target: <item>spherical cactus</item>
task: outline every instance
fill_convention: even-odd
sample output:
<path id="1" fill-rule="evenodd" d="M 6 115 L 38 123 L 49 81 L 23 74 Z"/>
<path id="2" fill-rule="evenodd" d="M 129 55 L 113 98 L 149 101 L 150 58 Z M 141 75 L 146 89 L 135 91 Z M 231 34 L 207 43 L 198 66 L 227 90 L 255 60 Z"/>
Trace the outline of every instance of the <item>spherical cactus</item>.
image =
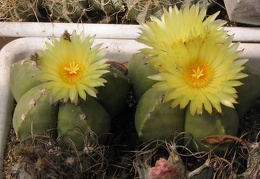
<path id="1" fill-rule="evenodd" d="M 28 57 L 12 64 L 10 74 L 10 88 L 13 95 L 14 99 L 18 102 L 21 97 L 29 90 L 34 87 L 40 84 L 41 83 L 36 77 L 37 73 L 38 75 L 39 69 L 35 61 L 31 60 L 32 59 Z"/>
<path id="2" fill-rule="evenodd" d="M 60 105 L 58 115 L 58 135 L 61 143 L 72 146 L 74 145 L 80 149 L 82 148 L 90 142 L 96 139 L 101 143 L 104 143 L 107 139 L 110 128 L 110 117 L 108 113 L 98 101 L 91 97 L 89 95 L 86 101 L 79 101 L 79 104 L 75 104 L 70 102 L 65 103 Z M 93 137 L 92 134 L 96 135 L 97 138 Z"/>
<path id="3" fill-rule="evenodd" d="M 215 152 L 219 152 L 224 151 L 229 147 L 231 143 L 227 143 L 221 144 L 216 147 L 207 143 L 205 147 L 205 145 L 200 141 L 204 138 L 208 136 L 215 135 L 219 135 L 219 134 L 236 136 L 238 131 L 239 120 L 238 115 L 235 109 L 230 107 L 222 106 L 222 114 L 216 112 L 211 114 L 204 110 L 202 114 L 199 114 L 201 115 L 195 114 L 193 117 L 190 113 L 190 110 L 186 110 L 184 130 L 187 132 L 187 138 L 184 140 L 189 141 L 187 147 L 192 150 L 195 151 L 199 150 L 202 151 L 208 151 L 212 149 L 214 149 Z M 191 137 L 192 135 L 192 139 L 197 143 L 195 144 L 194 142 L 190 141 Z"/>
<path id="4" fill-rule="evenodd" d="M 86 9 L 88 5 L 88 1 L 86 0 L 71 0 L 61 1 L 45 0 L 43 5 L 45 6 L 48 11 L 49 17 L 51 21 L 60 21 L 75 22 L 79 22 L 83 19 L 82 18 L 86 16 Z"/>
<path id="5" fill-rule="evenodd" d="M 109 69 L 110 72 L 105 74 L 103 77 L 108 82 L 104 84 L 106 85 L 97 88 L 98 93 L 97 96 L 98 101 L 101 103 L 108 112 L 110 115 L 112 119 L 116 116 L 123 110 L 127 107 L 127 100 L 129 96 L 130 86 L 128 78 L 126 77 L 124 73 L 115 68 L 115 67 L 111 66 Z"/>
<path id="6" fill-rule="evenodd" d="M 146 91 L 139 101 L 136 111 L 135 118 L 135 126 L 140 139 L 143 141 L 147 141 L 159 139 L 165 139 L 169 137 L 173 137 L 175 132 L 182 132 L 184 129 L 184 120 L 185 110 L 181 110 L 178 108 L 171 108 L 171 102 L 162 103 L 162 93 L 157 91 L 152 88 Z"/>
<path id="7" fill-rule="evenodd" d="M 159 17 L 162 15 L 162 11 L 163 7 L 168 7 L 169 5 L 173 5 L 173 3 L 169 1 L 172 1 L 170 0 L 165 0 L 165 2 L 161 1 L 151 1 L 148 3 L 147 1 L 143 1 L 137 0 L 139 1 L 126 1 L 126 2 L 128 9 L 127 13 L 126 14 L 127 18 L 133 20 L 137 21 L 140 25 L 141 24 L 148 20 L 150 16 L 155 16 Z"/>
<path id="8" fill-rule="evenodd" d="M 139 101 L 139 100 L 146 90 L 147 90 L 152 87 L 152 85 L 156 83 L 156 81 L 149 79 L 148 76 L 151 75 L 156 74 L 157 72 L 153 67 L 148 64 L 147 63 L 147 62 L 149 58 L 142 54 L 133 54 L 128 64 L 128 74 L 130 82 L 132 86 L 133 92 L 136 100 Z"/>
<path id="9" fill-rule="evenodd" d="M 26 139 L 28 137 L 33 134 L 42 135 L 46 134 L 48 132 L 55 137 L 56 126 L 57 122 L 57 118 L 58 106 L 52 104 L 48 92 L 39 85 L 31 89 L 23 95 L 17 104 L 14 112 L 13 119 L 13 126 L 18 138 L 22 140 Z"/>
<path id="10" fill-rule="evenodd" d="M 103 12 L 107 15 L 105 16 L 111 16 L 109 15 L 115 14 L 121 11 L 124 11 L 123 6 L 123 1 L 121 0 L 111 0 L 113 1 L 109 0 L 88 0 L 90 8 L 91 7 L 93 7 L 93 9 L 102 11 Z"/>
<path id="11" fill-rule="evenodd" d="M 243 119 L 242 118 L 246 113 L 253 105 L 257 100 L 257 98 L 260 94 L 260 75 L 255 71 L 249 67 L 247 66 L 244 67 L 246 68 L 242 71 L 247 74 L 249 76 L 240 80 L 243 84 L 243 85 L 237 87 L 236 89 L 238 93 L 238 104 L 235 104 L 235 107 L 239 116 L 240 119 Z"/>

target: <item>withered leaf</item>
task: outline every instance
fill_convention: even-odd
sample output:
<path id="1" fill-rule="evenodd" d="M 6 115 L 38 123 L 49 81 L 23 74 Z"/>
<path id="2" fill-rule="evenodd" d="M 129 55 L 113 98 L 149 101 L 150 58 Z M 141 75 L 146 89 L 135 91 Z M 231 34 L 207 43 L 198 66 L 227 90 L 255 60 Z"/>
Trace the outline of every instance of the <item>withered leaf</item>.
<path id="1" fill-rule="evenodd" d="M 247 146 L 246 142 L 242 139 L 235 136 L 223 134 L 216 134 L 218 135 L 214 135 L 208 136 L 202 139 L 201 142 L 205 142 L 211 144 L 220 144 L 224 143 L 233 142 L 235 141 L 241 143 L 243 145 Z"/>

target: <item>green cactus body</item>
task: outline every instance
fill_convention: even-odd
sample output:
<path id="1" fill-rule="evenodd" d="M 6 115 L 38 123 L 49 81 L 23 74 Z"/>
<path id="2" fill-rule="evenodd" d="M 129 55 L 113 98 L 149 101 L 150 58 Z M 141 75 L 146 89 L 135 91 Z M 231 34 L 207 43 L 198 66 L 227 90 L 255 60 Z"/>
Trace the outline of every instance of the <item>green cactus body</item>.
<path id="1" fill-rule="evenodd" d="M 98 93 L 97 96 L 98 100 L 104 107 L 108 112 L 110 114 L 111 118 L 113 118 L 119 114 L 127 105 L 127 100 L 129 96 L 130 86 L 128 78 L 122 72 L 117 69 L 113 67 L 110 67 L 109 70 L 110 72 L 104 75 L 104 80 L 105 78 L 108 82 L 104 84 L 106 85 L 97 88 Z"/>
<path id="2" fill-rule="evenodd" d="M 36 77 L 37 73 L 39 72 L 39 68 L 37 66 L 36 62 L 32 60 L 29 59 L 31 58 L 26 58 L 24 59 L 19 61 L 13 64 L 12 63 L 10 74 L 10 85 L 11 91 L 15 100 L 18 102 L 21 97 L 28 91 L 32 88 L 40 84 L 41 83 Z"/>
<path id="3" fill-rule="evenodd" d="M 193 140 L 195 141 L 198 146 L 199 151 L 209 151 L 209 150 L 214 148 L 214 151 L 217 152 L 225 151 L 232 143 L 226 143 L 218 145 L 215 149 L 213 145 L 207 144 L 205 144 L 209 147 L 207 147 L 200 141 L 204 138 L 208 136 L 221 134 L 228 135 L 236 136 L 238 131 L 239 121 L 238 115 L 235 109 L 230 107 L 222 106 L 222 110 L 223 114 L 218 113 L 214 113 L 210 114 L 206 111 L 205 111 L 200 115 L 196 114 L 193 116 L 191 115 L 189 110 L 186 111 L 185 120 L 184 131 L 187 132 L 187 138 L 185 138 L 186 141 L 190 140 L 190 136 L 191 134 Z M 192 151 L 197 151 L 196 144 L 195 146 L 194 142 L 190 141 L 188 144 L 189 149 L 194 150 Z"/>
<path id="4" fill-rule="evenodd" d="M 146 78 L 150 75 L 156 74 L 157 72 L 153 67 L 147 64 L 148 58 L 144 56 L 146 55 L 140 54 L 133 54 L 133 55 L 129 61 L 128 66 L 128 73 L 130 82 L 132 86 L 133 92 L 136 100 L 139 101 L 139 100 L 146 90 L 147 90 L 153 86 L 153 85 L 157 82 L 148 78 Z"/>
<path id="5" fill-rule="evenodd" d="M 163 7 L 168 7 L 171 5 L 173 5 L 177 3 L 172 3 L 172 0 L 166 0 L 162 1 L 160 0 L 150 1 L 149 3 L 146 1 L 140 1 L 142 0 L 135 1 L 127 0 L 126 3 L 128 8 L 127 17 L 128 18 L 136 21 L 140 24 L 144 23 L 145 21 L 149 20 L 149 17 L 152 16 L 161 17 Z M 175 0 L 178 2 L 179 2 L 179 0 Z"/>
<path id="6" fill-rule="evenodd" d="M 147 141 L 159 139 L 165 139 L 173 136 L 175 132 L 182 132 L 184 129 L 184 120 L 185 110 L 181 110 L 178 108 L 171 108 L 171 102 L 162 103 L 162 93 L 154 90 L 155 89 L 151 88 L 146 91 L 139 101 L 136 111 L 135 118 L 135 126 L 140 139 L 143 141 Z"/>
<path id="7" fill-rule="evenodd" d="M 108 113 L 98 101 L 92 97 L 88 96 L 86 101 L 81 101 L 76 105 L 70 102 L 65 103 L 60 105 L 58 115 L 58 135 L 60 139 L 60 142 L 66 145 L 71 145 L 71 142 L 79 149 L 84 147 L 85 142 L 93 141 L 94 137 L 90 135 L 94 132 L 98 138 L 98 142 L 103 143 L 105 142 L 108 136 L 108 133 L 110 129 L 110 117 Z"/>
<path id="8" fill-rule="evenodd" d="M 92 7 L 97 10 L 103 11 L 106 15 L 107 16 L 109 16 L 115 13 L 117 13 L 121 11 L 124 11 L 123 7 L 123 3 L 122 0 L 88 0 L 90 8 L 91 7 Z"/>
<path id="9" fill-rule="evenodd" d="M 237 87 L 236 89 L 238 93 L 238 104 L 235 104 L 235 107 L 238 113 L 240 119 L 242 119 L 242 118 L 246 113 L 253 105 L 257 100 L 257 98 L 260 94 L 260 75 L 248 67 L 246 66 L 243 72 L 249 75 L 247 77 L 240 80 L 243 84 L 243 85 Z"/>
<path id="10" fill-rule="evenodd" d="M 70 22 L 79 22 L 83 19 L 82 18 L 86 16 L 86 9 L 88 5 L 88 1 L 86 0 L 71 0 L 61 1 L 45 0 L 44 2 L 44 6 L 46 6 L 49 12 L 48 12 L 51 19 L 55 21 L 60 21 L 64 20 Z"/>
<path id="11" fill-rule="evenodd" d="M 31 89 L 23 95 L 17 104 L 14 112 L 13 119 L 13 126 L 18 138 L 22 140 L 26 139 L 26 138 L 32 134 L 36 134 L 41 135 L 46 134 L 49 130 L 54 137 L 55 137 L 56 126 L 57 122 L 57 118 L 58 106 L 52 104 L 48 94 L 45 89 L 42 89 L 40 85 Z"/>

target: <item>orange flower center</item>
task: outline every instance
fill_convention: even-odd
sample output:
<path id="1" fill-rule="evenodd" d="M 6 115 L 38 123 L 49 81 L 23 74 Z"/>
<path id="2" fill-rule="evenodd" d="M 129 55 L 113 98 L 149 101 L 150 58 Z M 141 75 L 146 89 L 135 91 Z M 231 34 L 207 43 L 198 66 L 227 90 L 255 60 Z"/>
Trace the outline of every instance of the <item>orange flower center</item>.
<path id="1" fill-rule="evenodd" d="M 210 66 L 206 64 L 198 63 L 196 63 L 189 66 L 188 67 L 185 71 L 184 74 L 184 78 L 186 82 L 187 82 L 189 86 L 196 88 L 200 88 L 204 87 L 210 82 L 212 78 L 213 72 Z"/>
<path id="2" fill-rule="evenodd" d="M 69 84 L 73 84 L 77 83 L 81 78 L 82 80 L 83 74 L 83 69 L 82 65 L 78 63 L 73 61 L 74 62 L 68 62 L 63 64 L 60 69 L 61 73 L 60 72 L 63 81 Z"/>

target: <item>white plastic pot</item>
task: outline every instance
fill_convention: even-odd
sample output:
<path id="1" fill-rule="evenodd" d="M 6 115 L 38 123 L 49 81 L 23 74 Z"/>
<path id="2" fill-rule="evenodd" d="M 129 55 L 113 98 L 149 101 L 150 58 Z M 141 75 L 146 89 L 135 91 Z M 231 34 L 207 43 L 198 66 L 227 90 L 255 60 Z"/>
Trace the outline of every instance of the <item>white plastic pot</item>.
<path id="1" fill-rule="evenodd" d="M 96 36 L 95 43 L 103 43 L 103 46 L 107 48 L 108 51 L 107 58 L 114 61 L 123 62 L 128 61 L 131 55 L 137 52 L 141 48 L 145 46 L 135 41 L 138 36 L 140 31 L 138 25 L 128 25 L 82 24 L 63 24 L 59 23 L 55 24 L 51 23 L 15 23 L 9 22 L 7 23 L 0 23 L 0 34 L 5 37 L 19 38 L 5 45 L 0 52 L 0 93 L 1 91 L 0 100 L 0 174 L 0 178 L 2 178 L 2 168 L 5 146 L 12 118 L 12 113 L 14 101 L 9 86 L 9 74 L 12 63 L 35 53 L 35 51 L 44 48 L 44 42 L 48 41 L 47 37 L 52 36 L 59 37 L 67 29 L 69 33 L 75 30 L 79 32 L 83 31 L 87 34 Z M 248 58 L 251 60 L 247 63 L 256 70 L 260 70 L 260 29 L 256 28 L 227 28 L 230 34 L 235 34 L 235 38 L 234 41 L 241 41 L 246 43 L 241 43 L 240 48 L 245 50 L 244 52 L 240 58 Z"/>

